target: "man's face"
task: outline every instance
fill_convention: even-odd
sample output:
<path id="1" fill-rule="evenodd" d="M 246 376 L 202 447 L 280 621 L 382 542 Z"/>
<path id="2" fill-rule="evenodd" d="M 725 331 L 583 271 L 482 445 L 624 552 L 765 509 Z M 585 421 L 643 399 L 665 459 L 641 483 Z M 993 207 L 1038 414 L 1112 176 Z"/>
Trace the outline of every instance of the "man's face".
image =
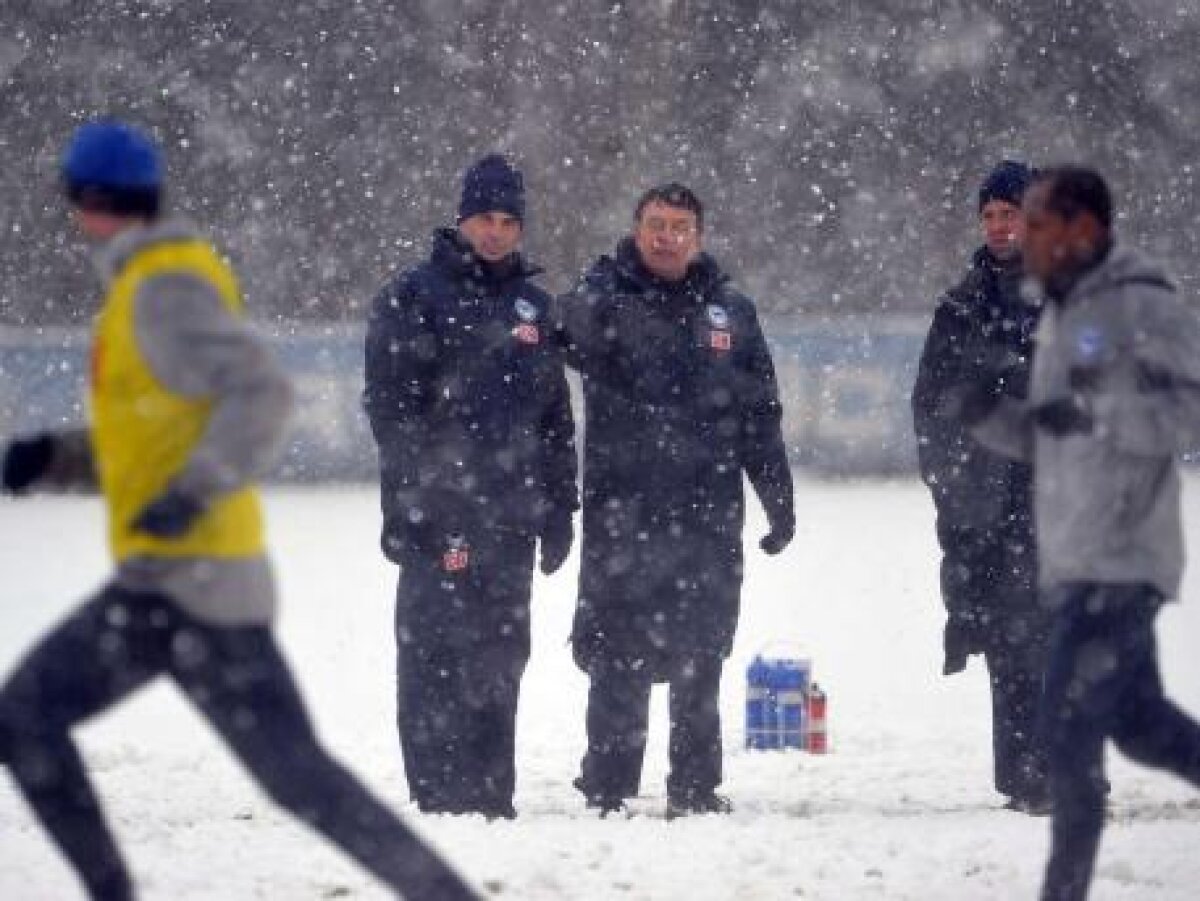
<path id="1" fill-rule="evenodd" d="M 86 239 L 97 242 L 105 242 L 131 226 L 131 220 L 127 217 L 116 216 L 108 213 L 85 209 L 81 207 L 72 207 L 71 212 L 72 218 L 77 228 Z"/>
<path id="2" fill-rule="evenodd" d="M 685 277 L 689 267 L 700 253 L 702 240 L 698 221 L 695 212 L 652 200 L 642 211 L 635 225 L 634 240 L 643 263 L 649 271 L 657 277 L 671 281 L 679 281 Z"/>
<path id="3" fill-rule="evenodd" d="M 1048 208 L 1046 202 L 1050 186 L 1046 183 L 1037 183 L 1027 192 L 1024 203 L 1025 235 L 1023 250 L 1026 271 L 1045 286 L 1057 277 L 1072 272 L 1096 253 L 1102 239 L 1102 228 L 1094 216 L 1084 213 L 1068 219 Z"/>
<path id="4" fill-rule="evenodd" d="M 1002 260 L 1011 259 L 1019 253 L 1024 239 L 1025 227 L 1025 219 L 1020 207 L 1003 200 L 990 200 L 981 210 L 980 219 L 985 245 L 995 258 Z"/>
<path id="5" fill-rule="evenodd" d="M 459 223 L 459 230 L 479 257 L 488 262 L 497 263 L 509 257 L 519 247 L 522 235 L 522 223 L 515 217 L 502 211 L 488 211 L 468 217 Z"/>

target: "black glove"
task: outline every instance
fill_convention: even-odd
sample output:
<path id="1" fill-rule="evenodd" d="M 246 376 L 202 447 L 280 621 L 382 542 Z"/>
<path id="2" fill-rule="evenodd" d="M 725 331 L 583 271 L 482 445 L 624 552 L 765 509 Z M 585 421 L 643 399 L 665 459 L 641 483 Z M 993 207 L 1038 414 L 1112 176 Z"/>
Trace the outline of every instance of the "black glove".
<path id="1" fill-rule="evenodd" d="M 571 513 L 554 513 L 547 517 L 540 535 L 540 571 L 546 575 L 552 575 L 562 567 L 570 553 L 574 538 L 574 531 Z"/>
<path id="2" fill-rule="evenodd" d="M 170 487 L 161 495 L 146 506 L 133 521 L 132 526 L 135 530 L 163 539 L 178 539 L 186 534 L 206 508 L 206 503 Z"/>
<path id="3" fill-rule="evenodd" d="M 969 615 L 952 615 L 948 617 L 944 631 L 944 656 L 943 675 L 952 675 L 966 670 L 968 659 L 971 655 L 982 651 L 982 643 L 979 636 L 979 625 L 976 619 Z"/>
<path id="4" fill-rule="evenodd" d="M 793 539 L 795 529 L 794 522 L 773 523 L 768 534 L 761 539 L 759 545 L 761 550 L 765 553 L 772 556 L 777 555 L 783 551 Z"/>
<path id="5" fill-rule="evenodd" d="M 13 440 L 8 444 L 4 454 L 2 480 L 4 489 L 9 493 L 18 494 L 22 493 L 44 476 L 53 459 L 57 442 L 53 434 L 43 433 L 37 435 Z"/>
<path id="6" fill-rule="evenodd" d="M 1041 404 L 1032 411 L 1035 424 L 1056 437 L 1061 438 L 1071 435 L 1086 435 L 1092 433 L 1094 421 L 1085 399 L 1081 395 L 1074 394 Z"/>

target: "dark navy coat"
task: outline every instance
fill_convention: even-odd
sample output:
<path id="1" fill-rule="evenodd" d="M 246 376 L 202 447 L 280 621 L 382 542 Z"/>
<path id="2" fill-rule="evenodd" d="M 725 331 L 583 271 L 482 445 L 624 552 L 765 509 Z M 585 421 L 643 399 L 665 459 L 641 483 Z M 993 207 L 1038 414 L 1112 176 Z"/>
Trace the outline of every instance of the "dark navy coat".
<path id="1" fill-rule="evenodd" d="M 437 231 L 429 261 L 395 276 L 374 299 L 367 331 L 365 407 L 379 447 L 384 521 L 383 548 L 390 560 L 409 563 L 412 554 L 444 549 L 447 536 L 479 534 L 482 529 L 537 536 L 550 516 L 569 516 L 577 507 L 577 466 L 570 398 L 550 314 L 551 298 L 529 280 L 536 273 L 517 255 L 498 272 L 485 265 L 455 229 Z"/>
<path id="2" fill-rule="evenodd" d="M 660 680 L 677 660 L 702 655 L 728 656 L 736 629 L 742 573 L 743 473 L 748 475 L 772 523 L 793 525 L 792 481 L 781 431 L 781 409 L 771 357 L 751 301 L 735 290 L 711 258 L 703 255 L 680 284 L 658 281 L 643 266 L 631 238 L 624 240 L 613 257 L 602 256 L 573 291 L 561 299 L 562 334 L 569 364 L 581 371 L 586 409 L 581 575 L 573 642 L 577 662 L 585 670 L 617 660 L 647 668 Z"/>
<path id="3" fill-rule="evenodd" d="M 1029 465 L 990 453 L 971 436 L 962 410 L 972 395 L 985 394 L 1023 398 L 1027 392 L 1038 310 L 1020 297 L 1020 263 L 999 264 L 985 248 L 978 251 L 964 280 L 948 292 L 938 306 L 920 360 L 912 401 L 921 475 L 932 492 L 937 514 L 938 536 L 945 555 L 942 583 L 944 601 L 951 617 L 968 631 L 971 650 L 981 651 L 998 638 L 988 632 L 1008 628 L 1007 613 L 1017 613 L 1035 604 L 1035 559 L 1032 506 L 1032 474 Z"/>

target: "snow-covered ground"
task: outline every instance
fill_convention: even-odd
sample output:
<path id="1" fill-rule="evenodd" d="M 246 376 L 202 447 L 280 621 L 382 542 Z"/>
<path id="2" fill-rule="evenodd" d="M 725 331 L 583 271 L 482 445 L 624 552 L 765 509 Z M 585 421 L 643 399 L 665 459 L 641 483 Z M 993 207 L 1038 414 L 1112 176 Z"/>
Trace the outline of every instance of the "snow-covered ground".
<path id="1" fill-rule="evenodd" d="M 273 491 L 268 497 L 273 547 L 283 589 L 282 639 L 327 744 L 417 825 L 483 892 L 510 899 L 1014 899 L 1034 897 L 1047 845 L 1047 823 L 1002 811 L 990 787 L 988 704 L 981 666 L 951 680 L 940 677 L 940 626 L 931 506 L 919 483 L 802 484 L 798 491 L 799 530 L 794 546 L 777 560 L 750 553 L 740 637 L 723 688 L 727 758 L 725 787 L 738 808 L 732 817 L 667 822 L 656 816 L 597 820 L 570 786 L 584 743 L 585 679 L 573 668 L 566 642 L 573 600 L 574 567 L 535 586 L 535 650 L 524 682 L 519 739 L 519 821 L 489 824 L 477 818 L 418 817 L 408 806 L 393 727 L 392 601 L 395 574 L 376 552 L 376 494 L 370 488 Z M 388 898 L 382 889 L 265 801 L 167 683 L 160 683 L 78 733 L 146 900 Z M 0 561 L 6 585 L 0 604 L 0 670 L 7 671 L 28 642 L 72 607 L 106 572 L 97 503 L 86 499 L 0 501 Z M 1195 791 L 1167 777 L 1132 768 L 1112 755 L 1115 822 L 1106 832 L 1095 899 L 1191 899 L 1200 883 L 1200 807 Z M 833 752 L 825 758 L 741 750 L 744 667 L 755 651 L 773 641 L 807 649 L 830 696 Z M 0 778 L 0 899 L 79 898 L 75 881 L 34 824 L 5 776 Z M 1200 567 L 1189 575 L 1186 603 L 1163 614 L 1160 625 L 1167 687 L 1185 706 L 1200 712 Z M 665 697 L 657 694 L 640 811 L 660 811 L 665 763 Z M 1200 543 L 1200 480 L 1187 485 L 1193 544 Z M 756 543 L 763 523 L 756 514 L 746 535 Z"/>

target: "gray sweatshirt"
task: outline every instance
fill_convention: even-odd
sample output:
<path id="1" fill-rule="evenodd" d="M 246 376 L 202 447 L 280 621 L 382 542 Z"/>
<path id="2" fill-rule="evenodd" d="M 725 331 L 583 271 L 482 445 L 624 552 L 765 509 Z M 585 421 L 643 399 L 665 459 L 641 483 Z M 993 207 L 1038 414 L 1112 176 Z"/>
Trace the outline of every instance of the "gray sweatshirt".
<path id="1" fill-rule="evenodd" d="M 1047 303 L 1038 329 L 1028 402 L 1006 401 L 975 432 L 979 440 L 996 451 L 1034 462 L 1035 512 L 1041 585 L 1047 589 L 1070 582 L 1149 583 L 1169 598 L 1178 595 L 1184 563 L 1179 456 L 1186 450 L 1200 448 L 1200 316 L 1179 295 L 1161 268 L 1132 249 L 1117 244 L 1097 267 L 1084 275 L 1061 303 Z M 1091 433 L 1057 436 L 1035 424 L 1032 411 L 1042 404 L 1073 395 L 1095 420 Z"/>
<path id="2" fill-rule="evenodd" d="M 134 326 L 138 347 L 154 375 L 167 389 L 187 397 L 212 399 L 213 411 L 204 435 L 173 485 L 188 494 L 208 501 L 241 488 L 262 476 L 280 451 L 294 403 L 292 385 L 263 342 L 244 321 L 228 312 L 213 285 L 184 272 L 148 279 L 134 298 Z M 268 559 L 261 556 L 243 560 L 213 559 L 133 558 L 118 564 L 117 581 L 131 589 L 166 594 L 197 619 L 219 626 L 268 624 L 275 611 L 275 587 Z M 193 228 L 175 220 L 123 232 L 98 251 L 97 265 L 104 282 L 109 283 L 133 254 L 155 243 L 199 238 Z M 83 433 L 62 436 L 48 479 L 62 485 L 94 479 L 90 446 Z"/>

